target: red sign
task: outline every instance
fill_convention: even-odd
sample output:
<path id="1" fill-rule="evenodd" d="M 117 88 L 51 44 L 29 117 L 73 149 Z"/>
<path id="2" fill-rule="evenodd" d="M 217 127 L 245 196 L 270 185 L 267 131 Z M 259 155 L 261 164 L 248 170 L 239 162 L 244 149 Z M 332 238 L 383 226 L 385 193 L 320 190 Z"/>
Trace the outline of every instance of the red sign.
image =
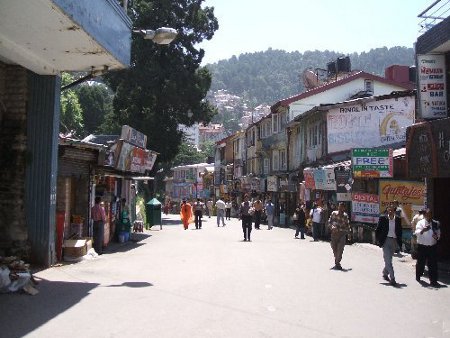
<path id="1" fill-rule="evenodd" d="M 314 190 L 315 188 L 314 172 L 311 170 L 304 170 L 304 174 L 305 184 L 306 189 L 310 189 Z"/>

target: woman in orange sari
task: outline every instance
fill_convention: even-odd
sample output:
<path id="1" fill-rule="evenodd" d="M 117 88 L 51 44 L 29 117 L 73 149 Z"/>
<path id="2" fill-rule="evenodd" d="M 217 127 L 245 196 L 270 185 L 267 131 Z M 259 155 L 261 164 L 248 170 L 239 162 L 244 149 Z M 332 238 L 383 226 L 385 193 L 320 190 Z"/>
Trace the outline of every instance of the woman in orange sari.
<path id="1" fill-rule="evenodd" d="M 192 206 L 185 200 L 183 200 L 181 205 L 180 216 L 183 223 L 184 229 L 187 230 L 191 219 L 192 219 Z"/>

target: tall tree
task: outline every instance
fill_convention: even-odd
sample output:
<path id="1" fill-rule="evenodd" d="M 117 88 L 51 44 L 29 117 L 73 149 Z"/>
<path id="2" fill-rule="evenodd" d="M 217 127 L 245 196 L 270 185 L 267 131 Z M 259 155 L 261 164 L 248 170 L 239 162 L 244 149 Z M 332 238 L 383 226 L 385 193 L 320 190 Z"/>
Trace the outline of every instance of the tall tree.
<path id="1" fill-rule="evenodd" d="M 62 92 L 61 97 L 61 104 L 60 127 L 60 131 L 63 133 L 70 133 L 74 136 L 79 136 L 83 134 L 83 130 L 84 126 L 83 120 L 82 109 L 80 105 L 79 100 L 77 95 L 73 89 L 69 89 Z M 62 73 L 62 84 L 63 86 L 73 82 L 73 76 L 68 73 Z"/>
<path id="2" fill-rule="evenodd" d="M 182 136 L 177 128 L 179 124 L 191 125 L 196 122 L 209 122 L 214 114 L 214 109 L 205 98 L 211 83 L 211 76 L 208 70 L 200 66 L 204 53 L 204 49 L 197 49 L 196 45 L 205 39 L 210 40 L 219 26 L 212 7 L 202 7 L 203 0 L 180 0 L 176 1 L 162 0 L 135 0 L 129 11 L 134 27 L 150 29 L 156 29 L 163 26 L 175 28 L 179 33 L 174 42 L 167 46 L 156 45 L 137 36 L 133 36 L 130 68 L 107 75 L 105 79 L 115 93 L 113 113 L 107 116 L 104 127 L 110 131 L 125 123 L 148 135 L 148 146 L 160 153 L 159 158 L 163 162 L 173 159 L 182 140 Z"/>

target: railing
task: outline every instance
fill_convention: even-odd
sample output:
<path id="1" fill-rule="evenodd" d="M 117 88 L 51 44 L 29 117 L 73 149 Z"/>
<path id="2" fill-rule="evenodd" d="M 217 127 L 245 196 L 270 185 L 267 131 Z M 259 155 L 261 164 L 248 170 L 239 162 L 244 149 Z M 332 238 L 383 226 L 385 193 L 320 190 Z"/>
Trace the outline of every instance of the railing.
<path id="1" fill-rule="evenodd" d="M 421 13 L 417 16 L 421 19 L 419 23 L 419 34 L 423 34 L 434 26 L 447 18 L 450 14 L 450 0 L 436 0 L 428 7 Z"/>

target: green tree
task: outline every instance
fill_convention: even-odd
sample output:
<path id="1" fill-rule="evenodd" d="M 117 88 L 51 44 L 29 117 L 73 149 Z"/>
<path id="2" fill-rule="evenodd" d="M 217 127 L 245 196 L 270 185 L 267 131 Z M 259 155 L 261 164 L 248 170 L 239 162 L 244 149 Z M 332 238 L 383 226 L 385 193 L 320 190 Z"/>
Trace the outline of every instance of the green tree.
<path id="1" fill-rule="evenodd" d="M 65 133 L 72 132 L 72 134 L 79 136 L 83 134 L 83 129 L 84 127 L 82 109 L 75 91 L 71 89 L 67 89 L 61 93 L 61 103 L 60 126 L 60 132 Z M 62 84 L 63 86 L 73 82 L 73 76 L 68 73 L 62 73 Z"/>
<path id="2" fill-rule="evenodd" d="M 211 141 L 205 141 L 200 145 L 200 149 L 202 152 L 205 158 L 206 159 L 210 157 L 214 157 L 215 147 L 215 142 Z"/>
<path id="3" fill-rule="evenodd" d="M 158 151 L 160 161 L 167 162 L 174 158 L 182 141 L 182 133 L 178 131 L 178 124 L 191 125 L 196 122 L 209 122 L 214 114 L 214 109 L 205 98 L 211 83 L 211 76 L 208 70 L 200 66 L 204 53 L 204 49 L 197 49 L 196 45 L 205 39 L 210 40 L 219 26 L 212 7 L 202 7 L 203 0 L 181 0 L 177 1 L 157 0 L 135 0 L 129 11 L 134 27 L 138 27 L 155 29 L 163 26 L 174 27 L 179 33 L 175 41 L 167 46 L 160 46 L 133 35 L 131 59 L 131 67 L 106 76 L 106 81 L 115 93 L 113 113 L 107 114 L 103 129 L 113 132 L 123 124 L 127 124 L 148 135 L 149 148 Z"/>
<path id="4" fill-rule="evenodd" d="M 78 86 L 75 90 L 78 96 L 80 105 L 82 110 L 84 125 L 84 136 L 101 132 L 101 126 L 104 122 L 105 116 L 111 114 L 112 110 L 113 93 L 105 84 L 93 81 Z"/>

